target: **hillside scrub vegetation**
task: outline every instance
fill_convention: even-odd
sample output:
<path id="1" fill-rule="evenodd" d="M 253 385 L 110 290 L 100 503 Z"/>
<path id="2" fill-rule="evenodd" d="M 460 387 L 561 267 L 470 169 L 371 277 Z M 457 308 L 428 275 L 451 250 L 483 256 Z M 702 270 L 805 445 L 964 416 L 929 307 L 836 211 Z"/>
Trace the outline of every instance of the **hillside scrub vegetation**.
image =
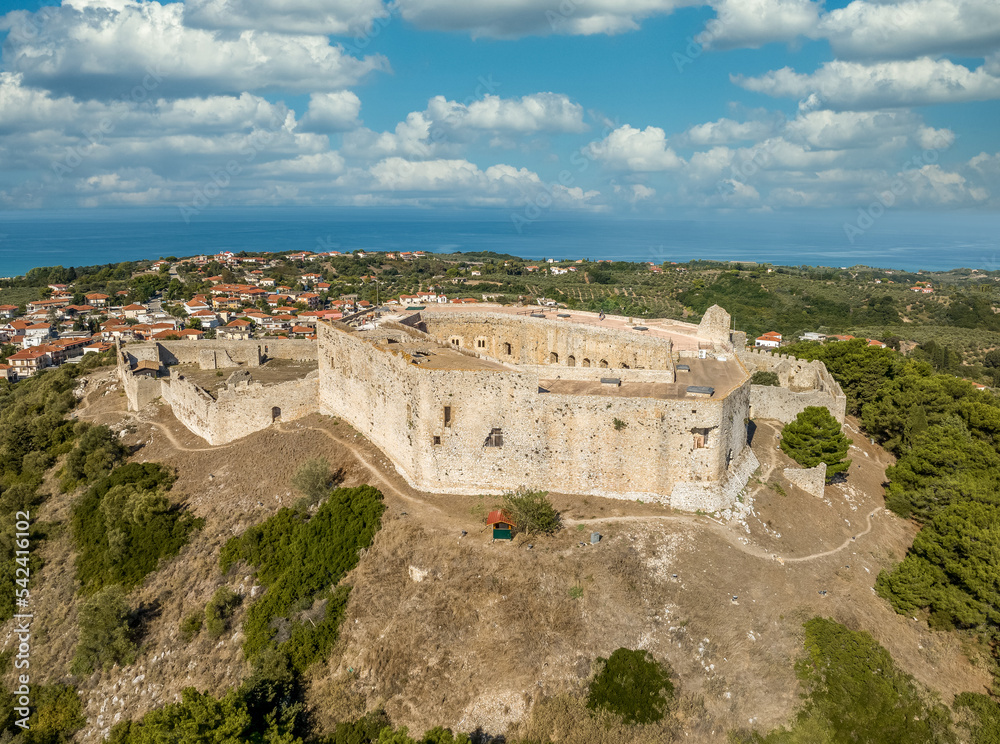
<path id="1" fill-rule="evenodd" d="M 108 585 L 119 584 L 127 589 L 137 585 L 156 568 L 161 559 L 174 556 L 187 541 L 192 531 L 201 527 L 204 521 L 171 504 L 166 495 L 175 478 L 158 463 L 130 463 L 117 468 L 90 487 L 73 507 L 71 527 L 78 554 L 76 561 L 77 573 L 83 593 L 92 593 Z"/>
<path id="2" fill-rule="evenodd" d="M 804 690 L 804 703 L 790 728 L 782 728 L 765 735 L 744 731 L 733 732 L 730 736 L 731 744 L 883 744 L 950 744 L 955 741 L 948 710 L 938 702 L 928 701 L 926 692 L 918 688 L 913 679 L 898 669 L 887 651 L 865 632 L 853 631 L 831 620 L 817 617 L 805 622 L 805 657 L 796 664 L 796 672 Z"/>
<path id="3" fill-rule="evenodd" d="M 837 474 L 845 472 L 849 467 L 852 461 L 845 458 L 850 446 L 850 440 L 842 433 L 840 424 L 825 407 L 809 406 L 797 415 L 796 419 L 783 428 L 780 443 L 781 450 L 804 468 L 813 468 L 823 463 L 827 465 L 826 478 L 829 484 Z"/>
<path id="4" fill-rule="evenodd" d="M 607 659 L 598 659 L 600 669 L 590 684 L 587 705 L 590 710 L 604 710 L 619 716 L 626 724 L 646 724 L 662 720 L 674 698 L 674 687 L 671 681 L 671 670 L 669 665 L 658 663 L 648 651 L 619 648 Z"/>
<path id="5" fill-rule="evenodd" d="M 527 534 L 551 534 L 561 529 L 561 522 L 559 514 L 547 497 L 547 492 L 522 489 L 503 496 L 501 507 L 512 519 L 517 531 Z"/>
<path id="6" fill-rule="evenodd" d="M 14 384 L 0 380 L 0 512 L 12 517 L 19 512 L 28 512 L 31 517 L 29 530 L 31 545 L 36 549 L 45 534 L 35 522 L 37 509 L 49 497 L 39 490 L 46 472 L 61 457 L 73 451 L 77 438 L 95 428 L 67 418 L 76 403 L 74 389 L 80 376 L 106 363 L 107 355 L 88 354 L 79 364 L 62 366 Z M 0 621 L 10 618 L 15 612 L 15 520 L 11 518 L 0 523 Z M 37 550 L 32 550 L 29 567 L 33 574 L 37 569 Z M 93 473 L 102 472 L 94 463 Z"/>
<path id="7" fill-rule="evenodd" d="M 120 586 L 108 586 L 87 598 L 79 610 L 79 638 L 72 666 L 73 673 L 85 675 L 99 669 L 108 669 L 115 665 L 127 665 L 133 662 L 138 648 L 134 640 L 135 629 L 131 620 L 132 614 L 126 599 L 125 593 Z"/>
<path id="8" fill-rule="evenodd" d="M 373 487 L 365 485 L 352 488 L 337 488 L 311 517 L 304 508 L 283 509 L 263 523 L 247 530 L 243 535 L 230 539 L 223 548 L 220 558 L 223 573 L 240 560 L 254 567 L 257 579 L 265 588 L 264 594 L 249 607 L 243 626 L 245 656 L 251 660 L 274 642 L 277 634 L 275 622 L 286 617 L 291 623 L 288 640 L 281 644 L 298 670 L 325 656 L 335 640 L 350 588 L 336 586 L 357 563 L 360 551 L 370 546 L 379 527 L 384 507 L 381 493 Z M 292 613 L 320 608 L 322 618 L 318 623 L 310 618 L 291 620 Z"/>
<path id="9" fill-rule="evenodd" d="M 950 375 L 935 373 L 928 363 L 911 361 L 891 351 L 865 347 L 861 340 L 820 345 L 806 344 L 789 347 L 789 352 L 801 358 L 822 360 L 848 393 L 850 407 L 860 414 L 866 432 L 899 458 L 887 471 L 886 505 L 901 516 L 914 519 L 923 525 L 902 563 L 878 576 L 875 589 L 900 613 L 911 616 L 922 612 L 934 628 L 958 628 L 976 633 L 986 647 L 992 649 L 994 676 L 999 671 L 1000 617 L 996 600 L 1000 579 L 1000 527 L 1000 402 L 996 397 Z"/>

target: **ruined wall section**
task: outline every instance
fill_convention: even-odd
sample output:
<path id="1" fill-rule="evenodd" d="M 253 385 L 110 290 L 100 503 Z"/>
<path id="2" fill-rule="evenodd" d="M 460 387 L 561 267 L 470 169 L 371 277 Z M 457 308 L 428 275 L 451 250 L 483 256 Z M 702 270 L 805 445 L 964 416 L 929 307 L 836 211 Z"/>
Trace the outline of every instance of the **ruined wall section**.
<path id="1" fill-rule="evenodd" d="M 130 344 L 129 348 L 155 345 L 159 347 L 160 358 L 166 365 L 185 364 L 199 364 L 202 369 L 223 369 L 243 365 L 251 368 L 259 366 L 267 358 L 275 358 L 306 361 L 316 361 L 316 345 L 314 341 L 303 339 L 260 339 L 243 341 L 210 340 L 186 341 L 164 341 L 153 344 Z"/>
<path id="2" fill-rule="evenodd" d="M 304 378 L 274 385 L 242 382 L 220 389 L 215 399 L 199 386 L 182 376 L 175 376 L 162 380 L 162 393 L 164 401 L 169 404 L 175 417 L 191 431 L 214 445 L 227 443 L 268 427 L 276 420 L 289 421 L 314 413 L 318 410 L 318 372 L 312 372 Z"/>
<path id="3" fill-rule="evenodd" d="M 804 361 L 788 355 L 749 349 L 738 353 L 739 358 L 750 371 L 771 371 L 778 375 L 780 387 L 756 385 L 752 386 L 750 402 L 750 414 L 752 418 L 771 419 L 786 423 L 794 420 L 799 413 L 809 406 L 826 407 L 838 422 L 843 423 L 846 415 L 846 397 L 839 385 L 821 361 Z"/>
<path id="4" fill-rule="evenodd" d="M 157 379 L 133 374 L 132 369 L 138 361 L 153 361 L 159 363 L 155 347 L 140 350 L 138 355 L 132 354 L 118 346 L 116 352 L 117 375 L 126 395 L 129 410 L 138 411 L 161 396 L 161 381 Z"/>
<path id="5" fill-rule="evenodd" d="M 478 352 L 496 360 L 524 365 L 550 365 L 585 367 L 638 368 L 673 372 L 672 345 L 668 339 L 645 335 L 638 331 L 595 327 L 556 319 L 481 313 L 440 313 L 428 312 L 421 314 L 419 327 L 438 339 L 448 342 L 458 338 L 460 347 Z"/>

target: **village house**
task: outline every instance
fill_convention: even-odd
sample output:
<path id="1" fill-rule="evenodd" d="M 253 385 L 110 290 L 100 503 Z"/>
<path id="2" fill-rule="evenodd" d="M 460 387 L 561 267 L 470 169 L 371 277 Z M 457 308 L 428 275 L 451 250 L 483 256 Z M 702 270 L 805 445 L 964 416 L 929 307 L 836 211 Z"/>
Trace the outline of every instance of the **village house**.
<path id="1" fill-rule="evenodd" d="M 768 332 L 755 339 L 755 347 L 770 348 L 777 348 L 781 345 L 782 335 L 776 332 Z"/>
<path id="2" fill-rule="evenodd" d="M 11 318 L 15 317 L 18 311 L 18 305 L 0 305 L 0 318 Z"/>
<path id="3" fill-rule="evenodd" d="M 252 334 L 252 324 L 248 321 L 238 319 L 230 322 L 225 326 L 220 327 L 217 331 L 218 337 L 233 340 L 246 340 L 250 338 Z"/>

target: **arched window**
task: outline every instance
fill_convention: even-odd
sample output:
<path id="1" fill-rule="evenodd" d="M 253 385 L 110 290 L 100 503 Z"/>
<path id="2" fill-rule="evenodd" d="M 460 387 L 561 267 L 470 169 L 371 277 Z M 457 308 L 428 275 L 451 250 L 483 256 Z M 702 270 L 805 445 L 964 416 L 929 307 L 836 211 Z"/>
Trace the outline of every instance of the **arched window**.
<path id="1" fill-rule="evenodd" d="M 552 364 L 558 364 L 559 358 L 558 359 L 558 354 L 555 352 L 550 352 L 549 359 L 549 363 Z"/>
<path id="2" fill-rule="evenodd" d="M 568 355 L 566 362 L 568 367 L 575 367 L 576 365 L 576 361 L 575 356 L 571 355 L 569 357 Z"/>
<path id="3" fill-rule="evenodd" d="M 591 360 L 588 358 L 584 358 L 582 361 L 582 367 L 589 368 L 591 365 Z"/>
<path id="4" fill-rule="evenodd" d="M 281 416 L 281 408 L 276 406 L 271 408 L 272 421 L 280 420 Z"/>
<path id="5" fill-rule="evenodd" d="M 599 363 L 599 367 L 602 368 L 608 368 L 609 364 L 606 359 L 601 359 Z"/>

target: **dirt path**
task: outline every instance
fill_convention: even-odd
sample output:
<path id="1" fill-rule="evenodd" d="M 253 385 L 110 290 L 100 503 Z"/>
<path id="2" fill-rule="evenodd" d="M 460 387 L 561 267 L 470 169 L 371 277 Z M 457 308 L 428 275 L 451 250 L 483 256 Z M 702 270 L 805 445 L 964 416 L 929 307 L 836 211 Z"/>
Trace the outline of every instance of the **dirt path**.
<path id="1" fill-rule="evenodd" d="M 610 517 L 585 519 L 564 519 L 566 526 L 616 522 L 664 520 L 681 521 L 699 525 L 717 534 L 742 552 L 761 558 L 775 560 L 784 563 L 807 562 L 835 554 L 848 547 L 859 538 L 872 532 L 872 520 L 877 510 L 868 514 L 866 529 L 845 541 L 838 547 L 825 551 L 799 557 L 785 557 L 742 542 L 734 532 L 724 525 L 706 517 L 683 515 L 614 516 Z"/>

